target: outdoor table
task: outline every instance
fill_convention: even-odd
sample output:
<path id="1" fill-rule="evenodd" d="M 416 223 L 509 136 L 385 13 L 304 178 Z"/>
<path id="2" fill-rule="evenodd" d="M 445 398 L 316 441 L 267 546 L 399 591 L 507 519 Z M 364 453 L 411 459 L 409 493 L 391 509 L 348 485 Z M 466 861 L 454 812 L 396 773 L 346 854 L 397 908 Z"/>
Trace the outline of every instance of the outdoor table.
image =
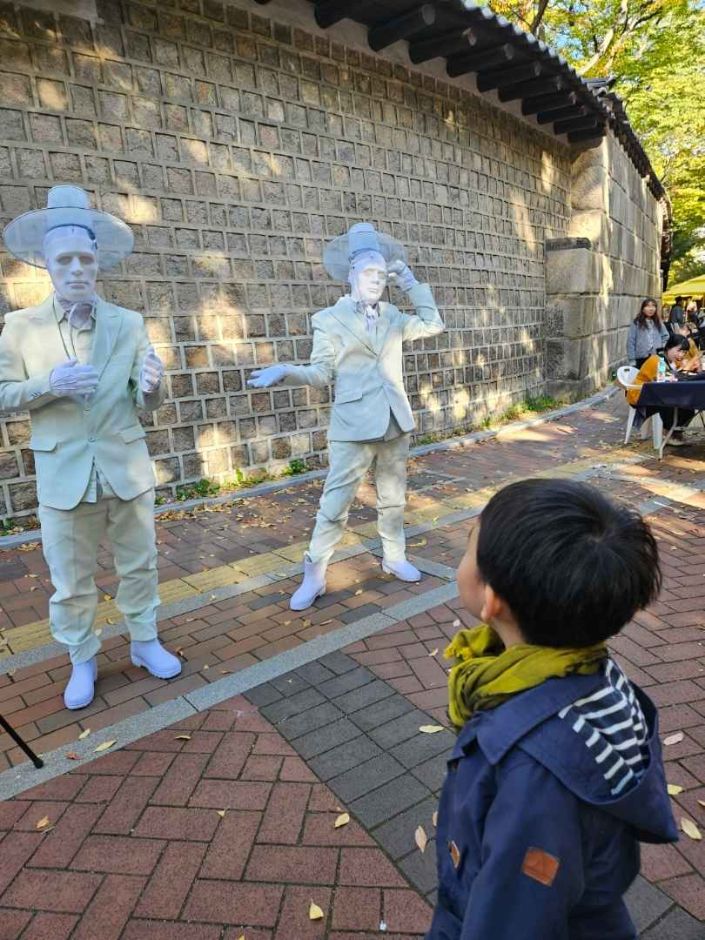
<path id="1" fill-rule="evenodd" d="M 683 379 L 676 381 L 657 381 L 647 382 L 643 384 L 637 403 L 637 409 L 652 407 L 671 407 L 675 409 L 673 425 L 657 447 L 659 454 L 659 459 L 662 459 L 664 448 L 669 441 L 674 430 L 678 425 L 678 410 L 691 410 L 698 414 L 705 411 L 705 374 L 699 373 L 703 377 L 696 380 Z"/>

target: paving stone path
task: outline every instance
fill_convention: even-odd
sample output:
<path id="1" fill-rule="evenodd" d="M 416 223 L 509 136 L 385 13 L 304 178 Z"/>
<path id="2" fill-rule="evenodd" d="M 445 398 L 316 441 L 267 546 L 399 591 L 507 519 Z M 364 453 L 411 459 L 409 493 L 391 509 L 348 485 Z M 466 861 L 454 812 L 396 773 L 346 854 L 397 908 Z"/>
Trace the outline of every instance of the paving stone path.
<path id="1" fill-rule="evenodd" d="M 112 599 L 116 584 L 108 550 L 100 553 L 98 583 L 102 598 L 98 627 L 104 640 L 96 702 L 81 713 L 67 713 L 60 702 L 68 664 L 47 633 L 49 583 L 40 550 L 31 544 L 0 553 L 0 710 L 46 758 L 46 770 L 33 770 L 3 736 L 0 740 L 0 885 L 0 940 L 99 937 L 103 940 L 263 940 L 267 938 L 420 938 L 428 926 L 435 890 L 433 817 L 452 735 L 448 730 L 431 735 L 418 732 L 421 724 L 447 724 L 444 645 L 460 624 L 472 623 L 459 607 L 453 576 L 474 518 L 493 490 L 510 480 L 538 474 L 585 478 L 647 516 L 659 540 L 666 579 L 662 596 L 612 643 L 613 654 L 660 706 L 662 737 L 682 731 L 682 739 L 665 747 L 668 782 L 683 788 L 674 798 L 675 816 L 705 824 L 705 700 L 705 440 L 657 461 L 645 442 L 623 447 L 624 403 L 616 396 L 542 424 L 504 431 L 496 438 L 415 457 L 407 517 L 410 551 L 426 575 L 420 586 L 403 585 L 381 574 L 375 529 L 373 486 L 365 486 L 351 516 L 351 532 L 330 571 L 329 593 L 311 610 L 296 615 L 287 608 L 322 484 L 316 479 L 277 492 L 194 511 L 172 510 L 159 518 L 161 633 L 184 659 L 184 675 L 171 683 L 159 682 L 128 664 L 128 646 Z M 694 940 L 705 937 L 705 844 L 683 836 L 677 846 L 643 848 L 643 869 L 628 898 L 642 937 L 652 940 Z M 421 853 L 414 834 L 420 825 L 429 841 Z M 324 912 L 318 920 L 308 919 L 312 902 Z M 351 820 L 335 827 L 344 812 Z"/>

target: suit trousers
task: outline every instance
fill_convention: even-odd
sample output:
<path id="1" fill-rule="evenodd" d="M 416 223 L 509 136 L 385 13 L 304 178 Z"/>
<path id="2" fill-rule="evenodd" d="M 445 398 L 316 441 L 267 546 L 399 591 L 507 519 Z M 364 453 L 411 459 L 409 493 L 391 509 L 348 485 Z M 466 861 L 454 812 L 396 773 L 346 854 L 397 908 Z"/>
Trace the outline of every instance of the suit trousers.
<path id="1" fill-rule="evenodd" d="M 43 550 L 55 591 L 49 602 L 50 626 L 53 639 L 67 647 L 72 663 L 83 662 L 95 656 L 100 647 L 100 639 L 93 631 L 98 598 L 95 578 L 99 542 L 106 535 L 112 544 L 116 571 L 120 580 L 115 603 L 123 615 L 132 640 L 145 641 L 157 637 L 156 610 L 159 605 L 157 563 L 154 517 L 154 490 L 150 490 L 131 500 L 121 500 L 110 493 L 94 502 L 81 502 L 71 510 L 60 510 L 40 505 L 38 512 L 41 525 Z"/>
<path id="2" fill-rule="evenodd" d="M 322 495 L 308 552 L 310 559 L 316 563 L 329 561 L 337 544 L 343 535 L 350 507 L 365 475 L 374 461 L 378 516 L 377 527 L 382 541 L 385 559 L 396 562 L 405 558 L 404 511 L 406 499 L 406 482 L 410 437 L 409 433 L 402 433 L 392 439 L 367 442 L 329 441 L 329 470 Z"/>

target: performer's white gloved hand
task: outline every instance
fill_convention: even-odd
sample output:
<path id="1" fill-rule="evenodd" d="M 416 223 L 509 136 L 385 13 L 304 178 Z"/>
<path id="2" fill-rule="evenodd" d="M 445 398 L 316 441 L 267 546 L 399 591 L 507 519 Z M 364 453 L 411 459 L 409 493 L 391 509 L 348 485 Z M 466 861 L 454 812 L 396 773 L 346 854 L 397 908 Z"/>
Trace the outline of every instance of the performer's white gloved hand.
<path id="1" fill-rule="evenodd" d="M 96 391 L 99 380 L 98 371 L 91 365 L 80 365 L 77 359 L 73 358 L 53 369 L 50 375 L 50 390 L 56 397 L 75 396 L 90 396 Z"/>
<path id="2" fill-rule="evenodd" d="M 264 388 L 281 383 L 287 374 L 288 370 L 286 365 L 278 364 L 261 369 L 254 369 L 250 378 L 247 382 L 248 386 L 256 388 Z"/>
<path id="3" fill-rule="evenodd" d="M 419 283 L 418 282 L 409 267 L 403 261 L 399 260 L 393 262 L 388 265 L 388 274 L 391 282 L 397 284 L 403 291 L 408 292 Z"/>
<path id="4" fill-rule="evenodd" d="M 149 394 L 155 392 L 160 386 L 164 373 L 164 365 L 151 344 L 141 366 L 139 381 L 141 391 L 145 394 Z"/>

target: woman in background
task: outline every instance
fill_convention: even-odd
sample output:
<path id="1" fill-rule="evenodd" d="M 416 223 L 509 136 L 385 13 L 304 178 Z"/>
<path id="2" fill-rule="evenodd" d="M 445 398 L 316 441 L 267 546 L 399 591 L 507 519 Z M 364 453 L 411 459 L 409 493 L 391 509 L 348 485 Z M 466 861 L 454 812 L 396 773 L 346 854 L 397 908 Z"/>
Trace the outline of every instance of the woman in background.
<path id="1" fill-rule="evenodd" d="M 648 359 L 665 346 L 669 336 L 668 331 L 659 318 L 657 302 L 652 298 L 647 298 L 642 303 L 639 313 L 630 326 L 627 338 L 627 357 L 631 365 L 636 366 L 639 370 Z"/>

